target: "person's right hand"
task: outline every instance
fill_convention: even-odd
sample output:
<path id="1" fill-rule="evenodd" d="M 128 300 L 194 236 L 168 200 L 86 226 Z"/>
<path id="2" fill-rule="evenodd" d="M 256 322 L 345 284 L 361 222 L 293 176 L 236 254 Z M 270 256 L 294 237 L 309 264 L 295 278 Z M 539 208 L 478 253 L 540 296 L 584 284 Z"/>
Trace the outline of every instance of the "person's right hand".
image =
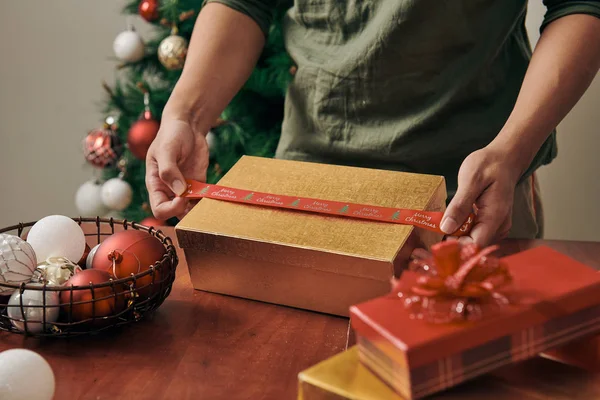
<path id="1" fill-rule="evenodd" d="M 146 159 L 146 184 L 149 194 L 149 198 L 153 214 L 156 218 L 164 220 L 174 217 L 182 218 L 193 206 L 188 199 L 180 197 L 187 189 L 186 179 L 192 179 L 205 182 L 209 159 L 209 153 L 205 135 L 199 132 L 194 132 L 189 123 L 183 120 L 163 119 L 157 136 L 150 147 Z"/>

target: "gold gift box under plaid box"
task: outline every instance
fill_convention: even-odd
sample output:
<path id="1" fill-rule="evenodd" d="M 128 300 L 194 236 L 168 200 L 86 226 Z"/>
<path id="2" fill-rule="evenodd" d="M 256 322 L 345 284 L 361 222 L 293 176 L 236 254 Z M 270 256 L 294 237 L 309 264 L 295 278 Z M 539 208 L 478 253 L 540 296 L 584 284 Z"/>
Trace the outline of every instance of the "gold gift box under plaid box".
<path id="1" fill-rule="evenodd" d="M 581 400 L 600 399 L 599 374 L 561 363 L 538 357 L 523 362 L 507 366 L 496 371 L 427 398 L 433 400 L 480 400 L 484 399 L 505 400 L 540 400 L 544 399 Z M 298 400 L 406 400 L 388 386 L 359 361 L 358 348 L 355 346 L 303 371 L 298 375 Z"/>

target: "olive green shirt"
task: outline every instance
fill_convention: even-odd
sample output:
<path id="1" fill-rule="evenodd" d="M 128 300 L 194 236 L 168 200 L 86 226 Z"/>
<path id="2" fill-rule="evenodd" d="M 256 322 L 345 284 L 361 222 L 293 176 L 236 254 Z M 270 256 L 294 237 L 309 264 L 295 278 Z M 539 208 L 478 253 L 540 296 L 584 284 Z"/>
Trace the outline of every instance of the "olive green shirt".
<path id="1" fill-rule="evenodd" d="M 504 125 L 515 104 L 531 55 L 531 49 L 524 23 L 527 6 L 527 0 L 297 0 L 286 16 L 284 31 L 286 48 L 298 68 L 287 93 L 283 126 L 276 157 L 290 159 L 441 175 L 446 177 L 449 197 L 455 194 L 458 169 L 467 155 L 491 142 Z M 570 14 L 583 13 L 600 17 L 600 0 L 544 0 L 547 10 L 541 29 L 554 20 Z M 207 0 L 222 3 L 253 18 L 267 35 L 277 0 Z M 552 132 L 523 177 L 529 176 L 539 166 L 549 163 L 556 155 L 556 132 Z"/>

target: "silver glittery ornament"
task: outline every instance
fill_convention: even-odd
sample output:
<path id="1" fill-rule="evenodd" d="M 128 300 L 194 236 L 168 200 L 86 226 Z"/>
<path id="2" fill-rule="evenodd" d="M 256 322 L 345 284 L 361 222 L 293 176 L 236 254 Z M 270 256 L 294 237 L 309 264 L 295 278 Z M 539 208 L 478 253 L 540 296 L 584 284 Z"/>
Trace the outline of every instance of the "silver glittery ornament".
<path id="1" fill-rule="evenodd" d="M 0 295 L 9 295 L 14 292 L 15 288 L 9 288 L 2 285 L 6 283 L 13 284 L 19 284 L 23 282 L 29 282 L 36 267 L 37 262 L 35 253 L 31 245 L 24 240 L 16 236 L 8 234 L 0 234 Z"/>

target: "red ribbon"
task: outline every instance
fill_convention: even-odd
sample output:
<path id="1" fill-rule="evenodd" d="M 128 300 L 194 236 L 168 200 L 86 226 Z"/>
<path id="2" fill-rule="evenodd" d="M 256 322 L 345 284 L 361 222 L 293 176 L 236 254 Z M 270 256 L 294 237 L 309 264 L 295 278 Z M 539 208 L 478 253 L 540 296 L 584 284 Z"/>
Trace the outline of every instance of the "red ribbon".
<path id="1" fill-rule="evenodd" d="M 417 273 L 417 281 L 405 291 L 397 289 L 403 284 L 402 280 L 393 282 L 395 287 L 393 291 L 399 297 L 404 299 L 404 303 L 414 317 L 435 322 L 447 322 L 459 320 L 471 320 L 480 318 L 483 311 L 482 306 L 487 304 L 503 306 L 509 303 L 508 299 L 498 290 L 512 281 L 508 268 L 503 261 L 491 254 L 499 248 L 492 246 L 481 249 L 474 244 L 462 244 L 457 241 L 446 241 L 432 245 L 431 254 L 422 249 L 415 250 L 409 269 Z"/>
<path id="2" fill-rule="evenodd" d="M 252 204 L 261 206 L 295 210 L 323 214 L 401 224 L 410 225 L 443 234 L 439 226 L 443 216 L 443 212 L 413 210 L 397 208 L 358 204 L 335 201 L 258 192 L 209 184 L 187 179 L 188 191 L 181 196 L 192 199 L 208 198 L 246 204 Z M 475 214 L 471 213 L 461 227 L 450 236 L 463 236 L 469 233 L 475 220 Z"/>

